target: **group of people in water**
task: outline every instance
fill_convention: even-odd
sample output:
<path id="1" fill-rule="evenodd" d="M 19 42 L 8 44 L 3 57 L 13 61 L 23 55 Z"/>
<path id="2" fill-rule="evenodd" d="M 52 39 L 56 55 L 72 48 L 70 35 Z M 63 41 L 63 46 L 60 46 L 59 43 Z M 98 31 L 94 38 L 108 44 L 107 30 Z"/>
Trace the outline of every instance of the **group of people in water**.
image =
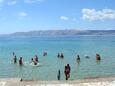
<path id="1" fill-rule="evenodd" d="M 70 77 L 70 74 L 71 68 L 69 64 L 68 64 L 65 66 L 64 73 L 67 81 Z M 59 81 L 61 77 L 61 73 L 59 69 L 58 72 L 57 78 Z"/>
<path id="2" fill-rule="evenodd" d="M 58 53 L 57 56 L 58 58 L 62 58 L 63 60 L 64 56 L 64 53 Z M 99 61 L 101 60 L 101 58 L 100 54 L 96 53 L 96 60 Z M 78 63 L 79 61 L 80 63 L 80 56 L 78 54 L 76 59 Z M 88 55 L 84 56 L 88 59 L 90 58 Z"/>
<path id="3" fill-rule="evenodd" d="M 19 63 L 19 65 L 23 65 L 23 58 L 21 57 L 20 56 L 19 61 L 15 53 L 13 51 L 12 55 L 13 53 L 13 63 Z M 37 65 L 39 63 L 38 56 L 36 54 L 35 57 L 31 58 L 31 59 L 30 63 L 34 63 L 32 64 Z M 45 51 L 43 54 L 43 56 L 47 56 L 47 52 Z"/>
<path id="4" fill-rule="evenodd" d="M 101 58 L 100 54 L 96 54 L 96 60 L 99 61 L 101 60 Z M 78 54 L 76 59 L 78 63 L 79 61 L 80 63 L 80 56 Z M 88 56 L 84 56 L 88 59 L 91 57 Z"/>
<path id="5" fill-rule="evenodd" d="M 65 67 L 64 72 L 66 81 L 67 80 L 70 78 L 70 74 L 71 68 L 69 64 L 68 63 Z M 96 61 L 100 61 L 101 59 L 101 58 L 100 54 L 96 54 Z M 64 54 L 62 53 L 58 53 L 57 57 L 60 58 L 64 58 Z M 60 80 L 60 75 L 61 73 L 59 69 L 58 72 L 57 79 Z M 80 56 L 78 54 L 76 59 L 79 64 L 80 61 Z M 85 58 L 89 59 L 90 58 L 87 54 L 85 57 Z"/>
<path id="6" fill-rule="evenodd" d="M 64 54 L 62 53 L 58 53 L 57 57 L 60 58 L 64 59 L 62 58 L 64 58 Z"/>
<path id="7" fill-rule="evenodd" d="M 37 65 L 39 63 L 38 58 L 38 56 L 36 54 L 34 58 L 31 58 L 31 62 L 29 63 L 34 63 L 34 65 Z"/>
<path id="8" fill-rule="evenodd" d="M 64 71 L 66 80 L 68 80 L 69 77 L 70 79 L 70 74 L 71 68 L 69 64 L 68 63 L 65 67 L 65 70 Z M 100 61 L 101 59 L 101 58 L 100 54 L 96 54 L 96 61 Z M 78 54 L 76 59 L 78 63 L 79 61 L 80 63 L 80 56 Z M 89 56 L 86 56 L 86 58 L 89 58 Z M 59 73 L 57 74 L 60 74 L 60 70 L 58 71 Z"/>
<path id="9" fill-rule="evenodd" d="M 17 63 L 17 59 L 18 60 L 16 55 L 13 51 L 13 58 L 14 56 L 13 61 L 15 63 Z M 22 57 L 20 57 L 19 60 L 19 65 L 23 65 Z"/>
<path id="10" fill-rule="evenodd" d="M 69 64 L 68 63 L 65 67 L 64 72 L 66 81 L 67 80 L 70 78 L 70 74 L 71 68 Z M 13 52 L 13 58 L 14 56 L 13 61 L 15 63 L 19 63 L 19 65 L 23 65 L 23 58 L 21 56 L 18 61 L 16 54 Z M 34 63 L 32 64 L 37 65 L 39 63 L 38 56 L 36 54 L 35 57 L 31 58 L 31 59 L 30 63 Z M 64 54 L 62 53 L 58 53 L 57 56 L 59 58 L 64 58 Z M 100 54 L 96 54 L 96 60 L 99 61 L 101 60 L 101 58 Z M 79 61 L 80 63 L 80 56 L 78 54 L 76 59 L 78 63 Z M 57 79 L 60 80 L 60 76 L 61 74 L 59 69 Z M 47 52 L 45 52 L 44 51 L 43 56 L 47 56 Z M 89 56 L 86 56 L 86 58 L 89 58 Z"/>

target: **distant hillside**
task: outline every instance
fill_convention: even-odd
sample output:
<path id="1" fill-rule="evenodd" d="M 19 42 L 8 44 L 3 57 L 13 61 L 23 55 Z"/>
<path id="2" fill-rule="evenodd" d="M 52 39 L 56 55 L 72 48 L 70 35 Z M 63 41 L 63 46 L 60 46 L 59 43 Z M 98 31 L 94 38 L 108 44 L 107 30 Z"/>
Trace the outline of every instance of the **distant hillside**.
<path id="1" fill-rule="evenodd" d="M 36 31 L 22 32 L 17 32 L 9 35 L 12 36 L 59 36 L 72 35 L 115 35 L 115 30 L 39 30 L 41 31 Z"/>

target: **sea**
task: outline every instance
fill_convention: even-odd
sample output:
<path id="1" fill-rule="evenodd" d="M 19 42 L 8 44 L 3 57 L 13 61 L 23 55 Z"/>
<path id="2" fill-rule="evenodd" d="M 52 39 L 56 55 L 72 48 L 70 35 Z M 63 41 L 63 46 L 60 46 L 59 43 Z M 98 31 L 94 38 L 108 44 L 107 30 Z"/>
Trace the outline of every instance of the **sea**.
<path id="1" fill-rule="evenodd" d="M 115 36 L 108 36 L 104 35 L 96 36 L 98 35 L 90 36 L 86 35 L 82 36 L 77 35 L 79 36 L 62 36 L 34 37 L 11 37 L 13 36 L 7 37 L 0 37 L 0 78 L 21 78 L 25 80 L 57 80 L 58 72 L 60 69 L 60 80 L 65 80 L 65 78 L 64 69 L 67 64 L 69 64 L 71 68 L 70 76 L 69 80 L 74 80 L 87 78 L 104 77 L 115 76 Z M 12 60 L 14 58 L 12 54 L 13 52 L 16 54 L 17 58 L 23 57 L 23 65 L 21 66 L 17 63 L 18 64 L 14 64 Z M 37 55 L 39 59 L 39 66 L 30 65 L 31 58 L 32 58 L 36 57 L 34 56 Z M 96 61 L 96 53 L 100 54 L 101 58 L 101 60 L 100 61 Z M 62 53 L 64 54 L 64 58 L 59 58 L 57 57 L 58 53 Z M 77 55 L 81 56 L 80 57 L 80 62 L 76 61 Z M 47 56 L 43 56 L 43 52 L 47 52 Z M 88 56 L 90 58 L 85 58 Z"/>

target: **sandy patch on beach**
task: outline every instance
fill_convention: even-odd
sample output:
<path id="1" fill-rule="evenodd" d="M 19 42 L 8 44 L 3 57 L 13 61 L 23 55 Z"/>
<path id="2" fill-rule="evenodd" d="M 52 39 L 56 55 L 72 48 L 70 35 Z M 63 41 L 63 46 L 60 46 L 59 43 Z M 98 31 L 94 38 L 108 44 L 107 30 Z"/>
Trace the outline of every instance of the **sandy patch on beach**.
<path id="1" fill-rule="evenodd" d="M 112 82 L 105 81 L 107 82 L 94 82 L 86 83 L 82 83 L 81 86 L 115 86 L 115 81 L 110 81 Z"/>
<path id="2" fill-rule="evenodd" d="M 9 79 L 0 79 L 0 86 L 115 86 L 115 77 L 105 77 L 107 78 L 102 78 L 88 79 L 76 80 L 70 81 L 72 80 L 64 81 L 20 81 L 20 79 L 13 79 L 15 78 Z"/>

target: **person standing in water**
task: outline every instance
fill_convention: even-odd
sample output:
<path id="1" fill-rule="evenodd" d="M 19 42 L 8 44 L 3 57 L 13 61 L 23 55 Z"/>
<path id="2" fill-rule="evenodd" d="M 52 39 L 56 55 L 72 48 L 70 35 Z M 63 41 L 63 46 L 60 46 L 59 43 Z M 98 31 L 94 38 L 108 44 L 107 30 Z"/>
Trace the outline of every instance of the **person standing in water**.
<path id="1" fill-rule="evenodd" d="M 23 65 L 22 57 L 20 57 L 19 61 L 19 65 Z"/>
<path id="2" fill-rule="evenodd" d="M 69 78 L 70 78 L 70 74 L 71 68 L 69 64 L 67 64 L 67 69 L 69 70 L 68 77 Z"/>
<path id="3" fill-rule="evenodd" d="M 13 53 L 12 53 L 14 57 L 15 55 L 14 51 Z"/>
<path id="4" fill-rule="evenodd" d="M 64 58 L 64 54 L 62 52 L 60 56 L 62 58 Z"/>
<path id="5" fill-rule="evenodd" d="M 58 72 L 57 79 L 60 80 L 61 74 L 59 69 Z"/>
<path id="6" fill-rule="evenodd" d="M 45 51 L 44 50 L 43 56 L 47 56 L 47 52 Z"/>
<path id="7" fill-rule="evenodd" d="M 16 62 L 17 64 L 17 59 L 16 54 L 13 59 L 15 64 Z"/>
<path id="8" fill-rule="evenodd" d="M 13 63 L 17 63 L 17 58 L 14 52 L 12 53 L 13 55 Z"/>
<path id="9" fill-rule="evenodd" d="M 80 61 L 80 57 L 81 56 L 77 55 L 77 61 Z"/>
<path id="10" fill-rule="evenodd" d="M 58 53 L 57 55 L 58 59 L 60 57 L 60 53 Z"/>
<path id="11" fill-rule="evenodd" d="M 66 79 L 67 80 L 68 80 L 70 71 L 69 70 L 67 66 L 65 66 L 65 70 L 64 71 Z"/>
<path id="12" fill-rule="evenodd" d="M 96 60 L 99 61 L 101 60 L 100 54 L 96 54 Z"/>

